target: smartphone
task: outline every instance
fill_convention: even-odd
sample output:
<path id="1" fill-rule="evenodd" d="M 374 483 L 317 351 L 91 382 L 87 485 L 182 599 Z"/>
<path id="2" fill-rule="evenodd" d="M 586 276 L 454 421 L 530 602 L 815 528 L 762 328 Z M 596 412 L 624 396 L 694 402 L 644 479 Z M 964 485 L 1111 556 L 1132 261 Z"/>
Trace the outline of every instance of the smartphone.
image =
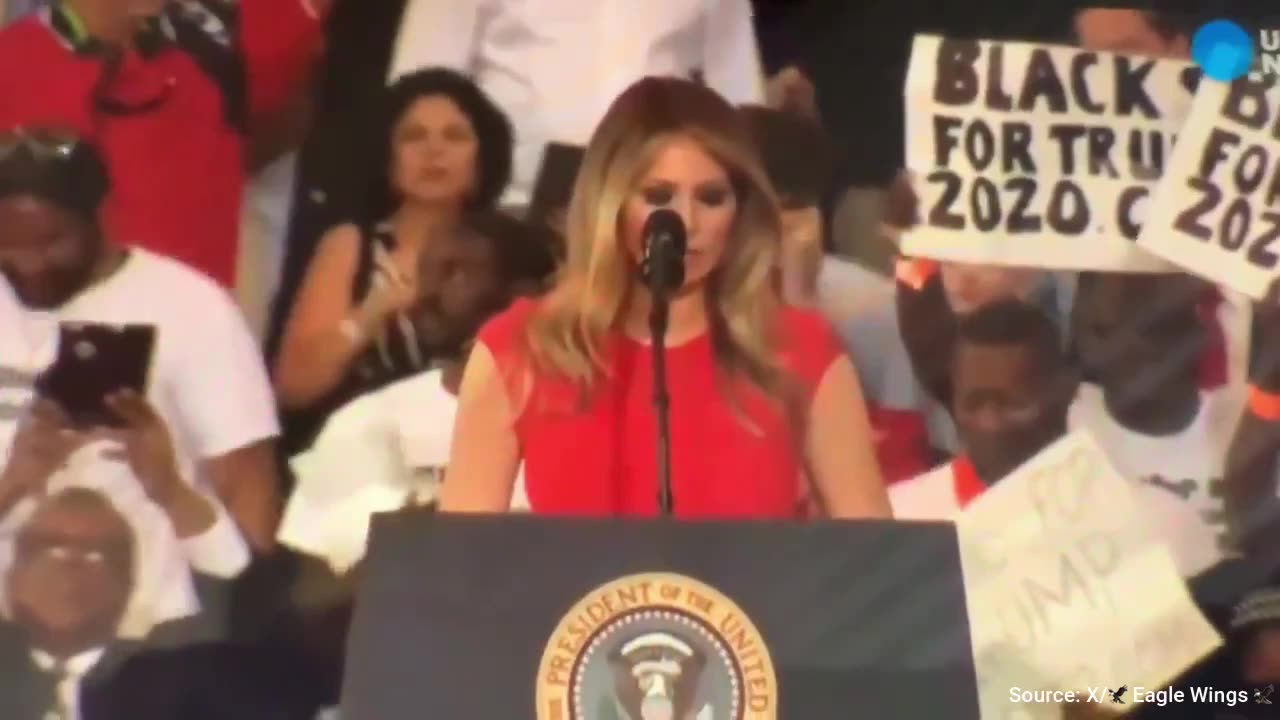
<path id="1" fill-rule="evenodd" d="M 106 404 L 106 397 L 123 390 L 131 390 L 141 395 L 146 393 L 154 350 L 156 333 L 154 326 L 137 324 L 116 325 L 89 323 L 62 323 L 59 327 L 57 352 L 54 361 L 36 380 L 36 390 L 39 395 L 55 402 L 67 413 L 75 426 L 84 428 L 103 427 L 119 427 L 123 422 Z"/>

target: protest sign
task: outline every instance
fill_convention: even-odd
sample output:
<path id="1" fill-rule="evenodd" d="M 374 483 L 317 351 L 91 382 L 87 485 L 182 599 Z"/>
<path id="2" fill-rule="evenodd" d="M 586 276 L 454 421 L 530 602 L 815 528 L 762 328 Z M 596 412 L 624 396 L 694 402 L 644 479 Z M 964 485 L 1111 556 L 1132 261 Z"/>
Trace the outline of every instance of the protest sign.
<path id="1" fill-rule="evenodd" d="M 1088 688 L 1161 687 L 1220 645 L 1220 638 L 1197 609 L 1162 540 L 1143 519 L 1128 487 L 1090 435 L 1080 431 L 1060 440 L 976 499 L 957 520 L 982 718 L 1059 717 L 1058 703 L 1015 703 L 1010 691 L 1075 691 L 1087 699 Z"/>
<path id="2" fill-rule="evenodd" d="M 1201 84 L 1177 148 L 1153 198 L 1151 215 L 1139 239 L 1139 245 L 1185 268 L 1256 299 L 1262 299 L 1271 280 L 1280 272 L 1280 90 L 1273 76 L 1245 76 L 1231 83 L 1206 80 Z"/>
<path id="3" fill-rule="evenodd" d="M 1199 71 L 1189 63 L 1086 51 L 1063 46 L 950 39 L 925 34 L 915 38 L 906 87 L 907 165 L 914 175 L 922 222 L 903 237 L 904 254 L 938 259 L 1071 270 L 1170 271 L 1170 264 L 1136 246 L 1150 192 L 1161 174 L 1192 101 Z"/>

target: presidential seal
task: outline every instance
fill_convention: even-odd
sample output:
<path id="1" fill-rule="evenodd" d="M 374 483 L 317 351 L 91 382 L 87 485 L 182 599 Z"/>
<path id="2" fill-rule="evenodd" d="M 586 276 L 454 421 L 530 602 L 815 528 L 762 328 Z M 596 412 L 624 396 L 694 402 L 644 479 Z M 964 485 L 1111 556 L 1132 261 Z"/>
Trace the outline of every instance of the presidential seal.
<path id="1" fill-rule="evenodd" d="M 763 638 L 739 607 L 716 590 L 691 578 L 672 574 L 644 574 L 621 578 L 596 589 L 574 607 L 556 629 L 542 657 L 536 684 L 536 717 L 540 720 L 777 720 L 777 682 L 772 662 Z"/>

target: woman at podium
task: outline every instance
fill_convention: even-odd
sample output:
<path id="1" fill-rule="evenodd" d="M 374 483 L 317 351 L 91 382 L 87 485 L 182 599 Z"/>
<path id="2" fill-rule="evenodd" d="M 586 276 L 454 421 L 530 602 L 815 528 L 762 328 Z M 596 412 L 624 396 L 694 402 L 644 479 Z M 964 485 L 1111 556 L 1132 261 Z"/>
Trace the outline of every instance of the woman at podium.
<path id="1" fill-rule="evenodd" d="M 489 322 L 480 333 L 462 381 L 450 462 L 439 505 L 444 512 L 505 512 L 520 462 L 534 513 L 589 516 L 652 516 L 659 512 L 658 432 L 653 401 L 655 367 L 650 318 L 655 296 L 641 274 L 649 215 L 664 208 L 679 214 L 687 236 L 682 283 L 669 297 L 664 376 L 670 399 L 670 470 L 673 515 L 688 519 L 786 519 L 798 517 L 802 483 L 809 482 L 831 517 L 886 517 L 890 515 L 858 379 L 836 336 L 819 314 L 782 304 L 776 267 L 780 237 L 780 211 L 740 114 L 715 93 L 689 80 L 645 78 L 618 96 L 587 147 L 568 212 L 565 268 L 547 297 L 519 302 Z"/>

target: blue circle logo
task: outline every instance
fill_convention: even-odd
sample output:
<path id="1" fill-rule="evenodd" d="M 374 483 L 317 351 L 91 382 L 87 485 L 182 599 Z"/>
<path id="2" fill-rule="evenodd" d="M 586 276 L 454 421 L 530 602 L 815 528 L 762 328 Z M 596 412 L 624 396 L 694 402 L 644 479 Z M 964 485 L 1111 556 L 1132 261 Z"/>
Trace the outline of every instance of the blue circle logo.
<path id="1" fill-rule="evenodd" d="M 1236 23 L 1226 20 L 1217 20 L 1201 26 L 1194 36 L 1192 44 L 1192 57 L 1208 77 L 1216 81 L 1230 82 L 1248 73 L 1253 64 L 1254 48 L 1253 41 L 1245 29 Z"/>

